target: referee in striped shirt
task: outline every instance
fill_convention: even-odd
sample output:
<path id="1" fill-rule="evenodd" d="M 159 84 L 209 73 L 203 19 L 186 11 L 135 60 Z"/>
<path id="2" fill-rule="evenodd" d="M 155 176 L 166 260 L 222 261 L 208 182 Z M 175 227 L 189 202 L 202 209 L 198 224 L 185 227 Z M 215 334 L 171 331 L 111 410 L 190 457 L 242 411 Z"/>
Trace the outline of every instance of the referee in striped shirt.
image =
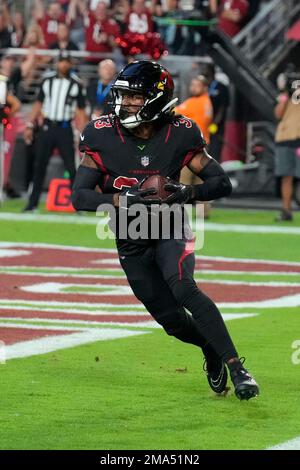
<path id="1" fill-rule="evenodd" d="M 23 212 L 34 211 L 38 206 L 39 201 L 48 164 L 51 155 L 54 149 L 57 148 L 64 162 L 66 170 L 69 172 L 72 184 L 76 172 L 75 165 L 75 161 L 74 138 L 72 126 L 72 121 L 75 116 L 80 132 L 87 123 L 87 117 L 85 111 L 85 95 L 82 84 L 78 77 L 71 72 L 72 62 L 70 55 L 67 51 L 62 51 L 58 59 L 57 67 L 57 71 L 47 74 L 42 83 L 38 94 L 37 99 L 33 105 L 32 111 L 24 133 L 25 143 L 30 144 L 33 138 L 33 130 L 38 117 L 42 115 L 44 119 L 43 125 L 39 130 L 36 139 L 35 147 L 36 151 L 32 188 L 28 203 Z"/>

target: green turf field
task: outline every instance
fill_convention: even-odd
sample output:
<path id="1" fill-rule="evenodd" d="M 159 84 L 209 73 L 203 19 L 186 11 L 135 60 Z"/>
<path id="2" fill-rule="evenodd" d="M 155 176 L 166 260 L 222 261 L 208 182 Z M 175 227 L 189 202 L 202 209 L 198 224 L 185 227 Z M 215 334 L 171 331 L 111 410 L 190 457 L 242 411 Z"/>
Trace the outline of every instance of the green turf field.
<path id="1" fill-rule="evenodd" d="M 246 357 L 246 365 L 254 375 L 261 387 L 261 396 L 248 402 L 239 402 L 231 391 L 227 397 L 215 397 L 208 387 L 202 368 L 202 354 L 194 347 L 179 342 L 158 329 L 144 328 L 147 333 L 131 337 L 97 342 L 30 357 L 7 360 L 1 367 L 0 449 L 197 449 L 263 449 L 300 436 L 299 379 L 300 364 L 294 364 L 291 359 L 293 352 L 292 343 L 300 338 L 299 318 L 300 312 L 300 300 L 295 306 L 251 307 L 221 306 L 222 313 L 251 313 L 257 316 L 228 321 L 227 325 L 241 355 Z M 300 262 L 300 233 L 245 233 L 209 230 L 206 235 L 204 248 L 199 255 L 238 258 Z M 0 241 L 5 242 L 32 242 L 100 248 L 113 248 L 113 241 L 103 242 L 97 241 L 94 225 L 66 223 L 0 219 Z M 275 283 L 288 285 L 294 295 L 300 282 L 300 273 L 271 273 L 266 273 L 196 273 L 197 280 L 220 281 L 220 290 L 225 289 L 224 281 L 238 282 L 233 287 L 238 295 L 241 282 L 259 284 Z M 213 210 L 210 222 L 221 224 L 267 225 L 271 227 L 279 227 L 273 222 L 274 212 L 249 212 L 234 210 Z M 6 267 L 3 257 L 0 261 L 0 273 L 25 272 L 48 274 L 44 267 Z M 90 269 L 83 268 L 82 274 L 102 275 L 105 271 L 99 266 Z M 37 319 L 15 320 L 23 325 L 46 325 Z M 3 207 L 0 213 L 19 210 L 19 204 L 11 203 Z M 300 216 L 296 213 L 295 222 L 282 227 L 300 227 Z M 83 289 L 78 287 L 80 293 L 97 293 L 93 287 Z M 77 287 L 69 286 L 65 293 L 73 294 Z M 68 323 L 68 327 L 79 328 L 80 322 Z M 7 298 L 4 288 L 0 286 L 1 299 Z M 11 319 L 3 318 L 2 324 L 13 323 Z M 92 327 L 98 329 L 108 327 L 100 324 Z M 56 274 L 66 274 L 62 268 Z M 115 276 L 123 277 L 120 270 Z"/>

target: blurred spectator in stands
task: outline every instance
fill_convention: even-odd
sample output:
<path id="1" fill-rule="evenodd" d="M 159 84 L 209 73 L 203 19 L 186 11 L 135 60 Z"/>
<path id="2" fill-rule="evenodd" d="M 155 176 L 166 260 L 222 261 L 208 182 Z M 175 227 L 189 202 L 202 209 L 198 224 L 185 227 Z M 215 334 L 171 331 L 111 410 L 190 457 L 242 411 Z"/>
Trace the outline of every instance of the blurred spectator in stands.
<path id="1" fill-rule="evenodd" d="M 8 123 L 10 126 L 10 121 L 14 114 L 19 111 L 21 107 L 21 103 L 13 93 L 13 90 L 11 86 L 10 79 L 13 70 L 14 62 L 13 58 L 10 56 L 2 56 L 0 63 L 0 74 L 7 78 L 7 88 L 6 103 L 5 107 L 1 107 L 1 116 L 0 118 L 3 124 L 3 119 L 7 120 L 3 127 L 5 128 Z M 5 165 L 4 178 L 5 185 L 4 186 L 4 190 L 8 198 L 16 198 L 20 196 L 13 187 L 9 179 L 9 171 L 10 161 L 8 165 L 9 166 Z M 6 129 L 4 129 L 4 135 L 5 135 Z"/>
<path id="2" fill-rule="evenodd" d="M 132 6 L 128 13 L 126 21 L 127 25 L 127 31 L 125 32 L 132 33 L 145 34 L 149 32 L 153 32 L 154 27 L 152 17 L 151 11 L 145 6 L 145 2 L 142 0 L 133 0 Z"/>
<path id="3" fill-rule="evenodd" d="M 30 90 L 31 85 L 39 71 L 40 67 L 49 62 L 49 56 L 44 56 L 38 53 L 39 49 L 46 49 L 46 47 L 42 31 L 39 25 L 34 22 L 29 28 L 26 34 L 22 47 L 28 49 L 26 56 L 24 56 L 20 67 L 22 76 L 22 83 L 21 83 L 18 91 L 18 95 L 22 102 L 26 102 L 27 100 L 26 95 L 33 94 Z"/>
<path id="4" fill-rule="evenodd" d="M 69 6 L 70 0 L 58 0 L 58 4 L 59 2 L 64 13 L 67 13 Z"/>
<path id="5" fill-rule="evenodd" d="M 249 4 L 247 0 L 221 0 L 218 16 L 219 19 L 218 28 L 227 34 L 228 36 L 233 37 L 242 29 L 244 21 L 248 14 Z"/>
<path id="6" fill-rule="evenodd" d="M 0 13 L 0 49 L 7 48 L 11 47 L 11 32 L 8 24 L 7 17 L 4 13 Z"/>
<path id="7" fill-rule="evenodd" d="M 51 2 L 46 10 L 42 0 L 35 0 L 33 13 L 35 19 L 41 27 L 47 47 L 49 47 L 51 43 L 55 42 L 57 39 L 57 34 L 58 24 L 62 22 L 66 22 L 66 16 L 59 2 L 56 1 L 52 3 Z"/>
<path id="8" fill-rule="evenodd" d="M 85 29 L 84 20 L 87 13 L 87 9 L 85 0 L 70 0 L 66 18 L 67 23 L 72 26 L 70 33 L 70 40 L 76 44 L 80 49 L 84 49 L 85 37 Z"/>
<path id="9" fill-rule="evenodd" d="M 162 25 L 158 26 L 158 30 L 170 54 L 180 54 L 180 48 L 182 44 L 183 40 L 182 27 L 178 25 L 171 22 L 167 25 Z M 160 4 L 155 5 L 155 15 L 162 18 L 178 19 L 182 17 L 181 11 L 179 7 L 179 0 L 166 0 L 165 4 L 165 8 Z"/>
<path id="10" fill-rule="evenodd" d="M 86 50 L 90 52 L 99 53 L 110 53 L 116 45 L 115 43 L 115 39 L 120 33 L 119 27 L 115 21 L 109 17 L 106 5 L 103 1 L 98 3 L 94 12 L 88 12 L 87 9 L 85 13 L 86 35 Z M 88 62 L 99 63 L 99 58 L 88 58 Z"/>
<path id="11" fill-rule="evenodd" d="M 213 122 L 210 126 L 210 139 L 209 152 L 217 161 L 221 162 L 221 153 L 223 144 L 226 116 L 227 110 L 229 106 L 229 101 L 230 99 L 228 86 L 219 81 L 215 77 L 215 67 L 213 63 L 209 63 L 200 65 L 200 72 L 207 78 L 209 87 L 208 91 L 213 107 Z"/>
<path id="12" fill-rule="evenodd" d="M 23 42 L 24 39 L 26 34 L 26 29 L 24 21 L 24 17 L 22 13 L 20 12 L 15 12 L 15 13 L 12 18 L 13 31 L 12 34 L 12 46 L 15 47 L 20 47 Z"/>
<path id="13" fill-rule="evenodd" d="M 260 8 L 261 0 L 248 0 L 249 6 L 248 13 L 246 19 L 246 23 L 247 23 L 253 19 L 256 15 L 258 12 Z"/>
<path id="14" fill-rule="evenodd" d="M 87 121 L 87 117 L 85 111 L 85 95 L 82 84 L 78 77 L 71 72 L 72 68 L 72 61 L 71 57 L 67 51 L 61 51 L 60 55 L 58 59 L 56 71 L 48 74 L 42 83 L 36 100 L 33 105 L 31 111 L 24 133 L 24 139 L 27 144 L 30 144 L 33 138 L 33 132 L 36 121 L 42 112 L 44 118 L 44 122 L 42 127 L 39 131 L 36 141 L 36 161 L 34 170 L 32 190 L 25 211 L 33 211 L 38 205 L 46 172 L 47 166 L 53 150 L 57 148 L 64 161 L 67 172 L 68 170 L 72 183 L 76 172 L 75 162 L 74 136 L 72 122 L 75 117 L 78 130 L 82 131 Z"/>
<path id="15" fill-rule="evenodd" d="M 70 29 L 68 25 L 64 23 L 60 23 L 58 24 L 57 33 L 57 40 L 53 43 L 51 44 L 49 48 L 51 49 L 68 50 L 78 50 L 78 48 L 76 44 L 70 40 Z"/>
<path id="16" fill-rule="evenodd" d="M 119 26 L 122 34 L 126 33 L 127 26 L 126 22 L 130 9 L 130 5 L 129 0 L 118 0 L 113 4 L 112 14 Z"/>
<path id="17" fill-rule="evenodd" d="M 208 81 L 204 75 L 198 75 L 197 77 L 192 79 L 190 85 L 190 89 L 189 89 L 191 97 L 175 108 L 175 114 L 181 114 L 195 121 L 201 130 L 206 142 L 209 143 L 210 139 L 209 127 L 213 121 L 213 107 L 208 92 Z M 181 172 L 180 181 L 184 184 L 196 184 L 201 183 L 201 180 L 185 166 Z M 205 219 L 209 217 L 210 206 L 209 203 L 205 203 L 204 208 Z"/>
<path id="18" fill-rule="evenodd" d="M 209 127 L 213 121 L 213 109 L 211 100 L 208 93 L 208 79 L 203 75 L 199 75 L 192 79 L 189 87 L 190 97 L 175 108 L 176 114 L 181 114 L 195 121 L 200 128 L 207 143 L 210 141 L 210 136 Z"/>
<path id="19" fill-rule="evenodd" d="M 286 90 L 281 93 L 278 98 L 278 103 L 275 109 L 275 116 L 279 121 L 275 138 L 276 145 L 275 154 L 275 175 L 281 178 L 281 187 L 282 209 L 281 214 L 274 220 L 279 221 L 289 221 L 293 220 L 292 209 L 293 187 L 294 178 L 300 178 L 300 128 L 299 124 L 300 120 L 300 81 L 297 90 L 291 88 L 292 83 L 287 83 Z"/>
<path id="20" fill-rule="evenodd" d="M 108 114 L 112 112 L 110 101 L 111 103 L 112 98 L 110 90 L 114 80 L 116 73 L 116 65 L 111 59 L 107 59 L 100 62 L 98 66 L 98 79 L 92 80 L 89 84 L 87 88 L 87 99 L 90 105 L 91 109 L 91 119 L 95 119 L 103 114 Z"/>
<path id="21" fill-rule="evenodd" d="M 92 11 L 96 10 L 97 7 L 100 2 L 102 2 L 106 4 L 107 8 L 110 8 L 112 6 L 113 0 L 87 0 L 87 1 L 89 4 L 89 9 Z"/>
<path id="22" fill-rule="evenodd" d="M 196 10 L 201 11 L 206 19 L 208 19 L 217 15 L 218 9 L 218 0 L 195 0 L 194 5 L 194 10 Z"/>

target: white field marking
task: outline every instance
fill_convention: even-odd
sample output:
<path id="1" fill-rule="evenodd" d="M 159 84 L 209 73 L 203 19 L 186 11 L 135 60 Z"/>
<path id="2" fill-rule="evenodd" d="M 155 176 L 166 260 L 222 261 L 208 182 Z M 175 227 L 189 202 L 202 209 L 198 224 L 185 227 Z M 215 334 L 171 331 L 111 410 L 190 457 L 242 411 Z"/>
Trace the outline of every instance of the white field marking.
<path id="1" fill-rule="evenodd" d="M 121 276 L 98 274 L 87 274 L 57 273 L 53 273 L 25 271 L 12 271 L 8 269 L 0 269 L 0 273 L 19 276 L 33 276 L 54 278 L 58 277 L 61 278 L 70 278 L 93 279 L 125 279 L 127 276 Z M 52 267 L 47 268 L 52 270 Z"/>
<path id="2" fill-rule="evenodd" d="M 266 450 L 300 450 L 300 436 L 298 437 L 293 439 L 267 448 Z"/>
<path id="3" fill-rule="evenodd" d="M 118 258 L 112 258 L 108 259 L 104 259 L 94 260 L 90 263 L 92 264 L 101 265 L 105 264 L 116 265 L 121 266 Z"/>
<path id="4" fill-rule="evenodd" d="M 9 275 L 52 277 L 69 277 L 104 279 L 125 279 L 126 277 L 122 269 L 112 268 L 104 268 L 102 269 L 108 272 L 117 272 L 123 275 L 117 276 L 106 274 L 84 274 L 80 274 L 81 271 L 86 271 L 90 269 L 96 271 L 96 269 L 90 268 L 78 268 L 52 267 L 37 267 L 37 271 L 34 271 L 35 267 L 25 266 L 13 266 L 0 266 L 0 273 L 11 274 Z M 204 269 L 200 270 L 195 269 L 195 274 L 200 275 L 204 275 L 208 274 L 213 275 L 237 275 L 262 276 L 289 276 L 293 277 L 298 276 L 300 277 L 300 273 L 294 272 L 258 271 L 241 271 L 219 270 Z M 56 273 L 50 273 L 46 271 L 50 269 L 53 270 L 62 270 Z M 77 270 L 79 274 L 75 274 Z"/>
<path id="5" fill-rule="evenodd" d="M 48 294 L 77 295 L 79 294 L 91 296 L 129 296 L 133 295 L 131 288 L 128 286 L 119 285 L 91 284 L 66 283 L 52 282 L 47 282 L 43 283 L 37 283 L 26 286 L 21 286 L 20 290 L 31 293 Z M 291 285 L 294 287 L 300 287 L 300 283 L 276 282 L 266 281 L 258 282 L 254 282 L 227 280 L 206 280 L 202 280 L 202 284 L 221 285 L 237 286 L 270 287 L 290 287 Z M 75 288 L 78 290 L 66 291 L 67 288 Z M 97 288 L 100 290 L 93 290 Z"/>
<path id="6" fill-rule="evenodd" d="M 117 254 L 116 248 L 91 248 L 79 246 L 75 246 L 56 244 L 41 243 L 21 242 L 4 242 L 0 241 L 0 246 L 8 248 L 12 247 L 39 248 L 45 248 L 61 250 L 65 251 L 86 252 L 91 252 L 99 254 L 106 253 Z"/>
<path id="7" fill-rule="evenodd" d="M 50 319 L 31 317 L 33 318 L 11 317 L 6 317 L 7 322 L 1 322 L 0 326 L 12 326 L 21 328 L 25 327 L 31 329 L 32 325 L 38 327 L 41 329 L 47 329 L 57 330 L 60 328 L 68 330 L 77 329 L 90 329 L 91 325 L 96 326 L 125 326 L 161 329 L 163 328 L 157 322 L 152 320 L 134 323 L 130 322 L 101 322 L 95 321 L 73 320 Z M 258 316 L 260 314 L 254 313 L 244 313 L 240 314 L 236 313 L 226 313 L 222 314 L 224 321 L 228 321 L 252 317 Z M 38 325 L 35 323 L 55 324 L 59 327 L 52 326 L 48 327 L 47 325 L 43 326 Z M 58 325 L 68 325 L 70 326 L 61 327 Z M 23 323 L 15 323 L 18 321 Z"/>
<path id="8" fill-rule="evenodd" d="M 32 253 L 31 251 L 25 250 L 18 250 L 6 249 L 2 248 L 4 249 L 0 249 L 0 258 L 10 258 L 27 255 L 31 255 Z"/>
<path id="9" fill-rule="evenodd" d="M 64 289 L 69 288 L 78 288 L 79 291 L 85 295 L 110 296 L 125 296 L 123 295 L 132 296 L 133 294 L 131 288 L 128 286 L 117 285 L 93 284 L 83 284 L 51 282 L 47 282 L 43 283 L 39 283 L 26 286 L 21 286 L 20 290 L 33 293 L 58 294 L 75 295 L 80 292 L 73 291 L 72 292 L 64 291 Z M 101 291 L 88 291 L 87 288 L 93 289 L 98 288 L 103 290 Z M 81 290 L 84 289 L 84 292 Z"/>
<path id="10" fill-rule="evenodd" d="M 98 254 L 105 253 L 109 253 L 117 255 L 117 251 L 116 248 L 90 248 L 79 246 L 74 246 L 55 244 L 39 243 L 19 242 L 0 242 L 0 246 L 7 247 L 12 247 L 19 246 L 17 247 L 46 248 L 51 248 L 61 250 L 73 251 L 80 252 L 93 252 Z M 195 257 L 197 260 L 208 261 L 224 261 L 251 264 L 261 264 L 276 265 L 295 266 L 300 267 L 300 262 L 295 262 L 276 260 L 254 259 L 225 257 L 217 256 L 212 257 L 208 256 L 199 255 Z M 109 264 L 109 258 L 105 261 Z M 111 258 L 114 260 L 116 258 Z"/>
<path id="11" fill-rule="evenodd" d="M 65 327 L 69 330 L 76 329 L 84 330 L 85 329 L 90 329 L 92 325 L 96 327 L 107 326 L 116 326 L 137 327 L 162 328 L 157 322 L 150 320 L 139 322 L 127 322 L 97 321 L 93 321 L 92 319 L 88 321 L 84 320 L 77 320 L 69 319 L 65 320 L 57 319 L 37 318 L 37 317 L 28 318 L 24 319 L 23 317 L 5 317 L 6 322 L 2 321 L 3 326 L 10 326 L 11 322 L 17 324 L 21 329 L 25 325 L 34 325 L 38 323 L 45 323 L 46 325 L 41 328 L 48 329 L 46 324 L 68 325 L 70 326 Z M 53 329 L 57 329 L 54 326 Z M 18 321 L 19 323 L 15 323 Z"/>
<path id="12" fill-rule="evenodd" d="M 218 256 L 211 257 L 209 256 L 200 255 L 196 257 L 196 258 L 203 261 L 207 260 L 208 261 L 217 261 L 232 262 L 250 264 L 262 264 L 273 265 L 277 266 L 278 265 L 293 266 L 300 267 L 300 262 L 295 262 L 276 260 L 255 259 L 241 258 L 237 258 Z"/>
<path id="13" fill-rule="evenodd" d="M 9 328 L 17 328 L 28 329 L 43 330 L 47 330 L 54 331 L 52 330 L 72 331 L 72 327 L 70 326 L 56 326 L 58 327 L 52 326 L 45 326 L 33 324 L 23 323 L 24 324 L 11 322 L 12 323 L 5 322 L 1 322 L 0 320 L 0 328 L 4 328 L 2 327 Z M 85 329 L 89 330 L 89 327 Z M 83 330 L 86 328 L 82 328 Z"/>
<path id="14" fill-rule="evenodd" d="M 50 306 L 56 307 L 67 308 L 69 307 L 75 309 L 87 308 L 91 307 L 94 309 L 102 309 L 106 307 L 115 308 L 117 307 L 131 309 L 136 309 L 136 308 L 140 310 L 144 308 L 141 303 L 131 304 L 121 303 L 123 304 L 118 305 L 111 303 L 104 302 L 102 303 L 78 302 L 62 301 L 56 302 L 58 301 L 41 301 L 21 299 L 16 300 L 8 299 L 0 299 L 0 304 L 13 305 L 21 305 L 27 304 L 30 306 L 47 306 L 47 308 L 52 307 Z"/>
<path id="15" fill-rule="evenodd" d="M 205 222 L 204 226 L 206 231 L 230 232 L 243 233 L 256 233 L 265 234 L 269 233 L 278 234 L 285 234 L 300 235 L 300 227 L 284 227 L 278 226 L 276 227 L 268 225 L 253 225 L 231 224 L 221 224 L 209 222 Z M 195 228 L 197 231 L 197 224 Z M 200 228 L 201 231 L 201 225 Z"/>
<path id="16" fill-rule="evenodd" d="M 84 315 L 95 316 L 143 316 L 147 315 L 146 309 L 145 311 L 138 310 L 123 311 L 125 310 L 114 311 L 96 310 L 93 311 L 81 309 L 55 308 L 56 309 L 38 307 L 26 306 L 4 305 L 0 304 L 0 310 L 7 310 L 7 309 L 11 310 L 22 311 L 33 311 L 55 313 L 60 313 Z"/>
<path id="17" fill-rule="evenodd" d="M 236 285 L 257 286 L 278 287 L 289 287 L 291 286 L 296 287 L 300 287 L 300 283 L 295 282 L 291 283 L 282 281 L 239 281 L 233 280 L 207 279 L 203 279 L 203 283 L 208 284 L 213 284 L 232 285 Z"/>
<path id="18" fill-rule="evenodd" d="M 228 302 L 229 303 L 223 302 L 217 303 L 219 308 L 275 308 L 292 307 L 296 307 L 300 306 L 300 294 L 293 294 L 295 295 L 284 296 L 280 297 L 280 298 L 249 302 L 234 302 L 236 303 Z"/>
<path id="19" fill-rule="evenodd" d="M 20 342 L 15 344 L 9 345 L 5 347 L 5 355 L 6 359 L 21 358 L 44 354 L 58 350 L 69 348 L 85 344 L 106 340 L 110 340 L 124 338 L 141 334 L 146 334 L 150 332 L 148 331 L 117 329 L 112 329 L 106 328 L 102 330 L 96 328 L 67 335 L 53 336 L 41 338 L 33 340 Z"/>
<path id="20" fill-rule="evenodd" d="M 5 212 L 0 213 L 0 220 L 15 221 L 29 221 L 45 223 L 46 222 L 57 222 L 65 224 L 93 225 L 96 226 L 97 224 L 104 225 L 108 225 L 108 218 L 100 217 L 91 217 L 80 215 L 71 215 L 67 216 L 63 215 L 33 214 L 21 214 Z M 232 232 L 243 233 L 256 233 L 293 234 L 300 235 L 300 227 L 276 227 L 268 225 L 253 225 L 231 224 L 222 224 L 209 222 L 205 222 L 204 226 L 206 231 Z M 196 225 L 198 224 L 192 226 L 196 230 L 202 230 L 202 225 Z"/>

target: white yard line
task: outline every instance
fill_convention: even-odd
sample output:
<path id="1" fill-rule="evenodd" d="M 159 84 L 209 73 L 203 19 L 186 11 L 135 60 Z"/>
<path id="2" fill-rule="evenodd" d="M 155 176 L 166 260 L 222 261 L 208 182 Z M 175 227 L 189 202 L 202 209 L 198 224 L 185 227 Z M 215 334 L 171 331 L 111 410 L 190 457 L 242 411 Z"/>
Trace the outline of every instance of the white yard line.
<path id="1" fill-rule="evenodd" d="M 75 246 L 56 244 L 39 243 L 19 242 L 6 242 L 0 241 L 0 247 L 4 247 L 8 248 L 10 247 L 39 248 L 47 248 L 80 252 L 94 252 L 98 254 L 105 253 L 109 253 L 113 254 L 117 256 L 117 252 L 116 248 L 90 248 L 79 246 Z M 295 266 L 300 267 L 300 262 L 292 262 L 288 261 L 274 260 L 239 258 L 216 256 L 211 257 L 211 256 L 198 255 L 196 258 L 197 260 L 208 261 L 216 261 L 233 262 L 249 264 L 267 264 L 271 266 L 274 265 Z M 109 264 L 112 262 L 114 265 L 116 262 L 116 257 L 112 257 L 114 258 L 109 258 L 105 261 Z M 299 235 L 300 233 L 300 227 L 299 229 Z"/>
<path id="2" fill-rule="evenodd" d="M 120 269 L 114 268 L 104 268 L 102 269 L 108 272 L 121 272 L 123 275 L 103 274 L 81 274 L 81 272 L 91 269 L 91 271 L 96 270 L 92 268 L 70 268 L 46 266 L 42 267 L 36 267 L 36 272 L 34 266 L 20 266 L 14 265 L 12 266 L 0 266 L 0 273 L 12 275 L 23 276 L 59 277 L 81 278 L 102 279 L 123 279 L 126 278 L 120 266 Z M 258 271 L 241 271 L 219 270 L 206 269 L 200 270 L 195 269 L 195 274 L 199 276 L 206 275 L 229 275 L 236 276 L 245 275 L 262 277 L 263 276 L 268 276 L 272 277 L 279 276 L 289 276 L 293 277 L 298 276 L 300 277 L 300 273 L 294 272 Z M 50 269 L 52 270 L 62 270 L 56 273 L 46 271 Z"/>
<path id="3" fill-rule="evenodd" d="M 0 220 L 32 222 L 41 222 L 39 223 L 50 222 L 68 224 L 91 225 L 107 225 L 107 220 L 102 217 L 97 218 L 97 216 L 91 217 L 80 215 L 72 215 L 68 216 L 62 215 L 34 214 L 27 214 L 3 212 L 0 215 Z M 265 225 L 222 224 L 210 222 L 204 222 L 205 231 L 233 232 L 242 233 L 259 233 L 287 234 L 300 235 L 300 227 L 288 227 Z M 195 230 L 202 230 L 202 225 L 196 225 Z"/>
<path id="4" fill-rule="evenodd" d="M 0 311 L 10 309 L 8 310 L 25 311 L 33 311 L 55 313 L 62 313 L 79 315 L 100 316 L 125 316 L 123 317 L 130 316 L 143 316 L 148 315 L 146 311 L 137 310 L 123 311 L 125 310 L 113 311 L 106 311 L 102 309 L 92 311 L 90 310 L 86 310 L 78 308 L 77 309 L 63 308 L 64 307 L 53 309 L 49 308 L 26 306 L 4 305 L 0 304 Z"/>
<path id="5" fill-rule="evenodd" d="M 79 302 L 59 301 L 60 302 L 54 301 L 49 301 L 41 300 L 41 301 L 22 299 L 17 300 L 7 299 L 0 299 L 0 304 L 11 305 L 21 305 L 26 304 L 38 307 L 47 305 L 47 308 L 54 307 L 68 308 L 68 307 L 76 309 L 92 307 L 100 310 L 106 307 L 110 307 L 114 308 L 118 307 L 122 308 L 137 309 L 141 310 L 143 307 L 141 303 L 129 304 L 123 303 L 119 305 L 114 304 L 105 302 L 101 303 Z"/>
<path id="6" fill-rule="evenodd" d="M 5 327 L 13 325 L 16 328 L 23 328 L 23 326 L 30 329 L 32 325 L 36 325 L 40 329 L 54 329 L 52 330 L 60 329 L 55 327 L 41 326 L 37 325 L 37 323 L 70 325 L 68 326 L 61 327 L 62 329 L 71 330 L 74 328 L 85 329 L 89 329 L 91 325 L 99 326 L 106 325 L 126 326 L 158 328 L 162 328 L 155 320 L 149 320 L 141 322 L 131 323 L 133 322 L 109 322 L 107 321 L 103 322 L 90 320 L 92 321 L 65 319 L 67 320 L 42 318 L 34 317 L 29 318 L 17 317 L 5 317 L 5 323 L 3 317 L 0 326 Z M 258 316 L 260 314 L 254 313 L 223 313 L 222 316 L 225 321 L 229 321 Z M 16 323 L 17 321 L 23 323 Z"/>
<path id="7" fill-rule="evenodd" d="M 247 302 L 221 302 L 217 304 L 219 308 L 273 308 L 296 307 L 300 307 L 300 294 L 293 294 L 295 295 L 284 296 L 274 299 L 263 300 L 259 301 Z"/>
<path id="8" fill-rule="evenodd" d="M 43 294 L 53 294 L 74 295 L 78 294 L 82 295 L 103 296 L 133 296 L 131 288 L 127 285 L 101 284 L 86 284 L 70 283 L 48 282 L 42 283 L 37 283 L 26 286 L 21 286 L 20 290 L 27 292 Z M 74 291 L 64 291 L 64 289 L 73 288 L 73 287 L 78 289 L 78 292 Z M 92 291 L 96 288 L 100 289 L 97 291 Z M 90 287 L 91 291 L 88 290 Z"/>
<path id="9" fill-rule="evenodd" d="M 44 354 L 58 350 L 75 347 L 80 345 L 87 344 L 99 341 L 118 339 L 143 334 L 149 333 L 149 331 L 118 329 L 112 329 L 106 328 L 102 330 L 98 329 L 92 329 L 67 335 L 54 336 L 36 339 L 37 340 L 24 341 L 14 344 L 6 346 L 4 352 L 6 360 L 16 358 L 21 358 Z M 23 326 L 19 324 L 19 328 L 23 328 Z"/>
<path id="10" fill-rule="evenodd" d="M 291 440 L 278 444 L 274 446 L 269 447 L 265 450 L 300 450 L 300 437 L 298 437 Z"/>

